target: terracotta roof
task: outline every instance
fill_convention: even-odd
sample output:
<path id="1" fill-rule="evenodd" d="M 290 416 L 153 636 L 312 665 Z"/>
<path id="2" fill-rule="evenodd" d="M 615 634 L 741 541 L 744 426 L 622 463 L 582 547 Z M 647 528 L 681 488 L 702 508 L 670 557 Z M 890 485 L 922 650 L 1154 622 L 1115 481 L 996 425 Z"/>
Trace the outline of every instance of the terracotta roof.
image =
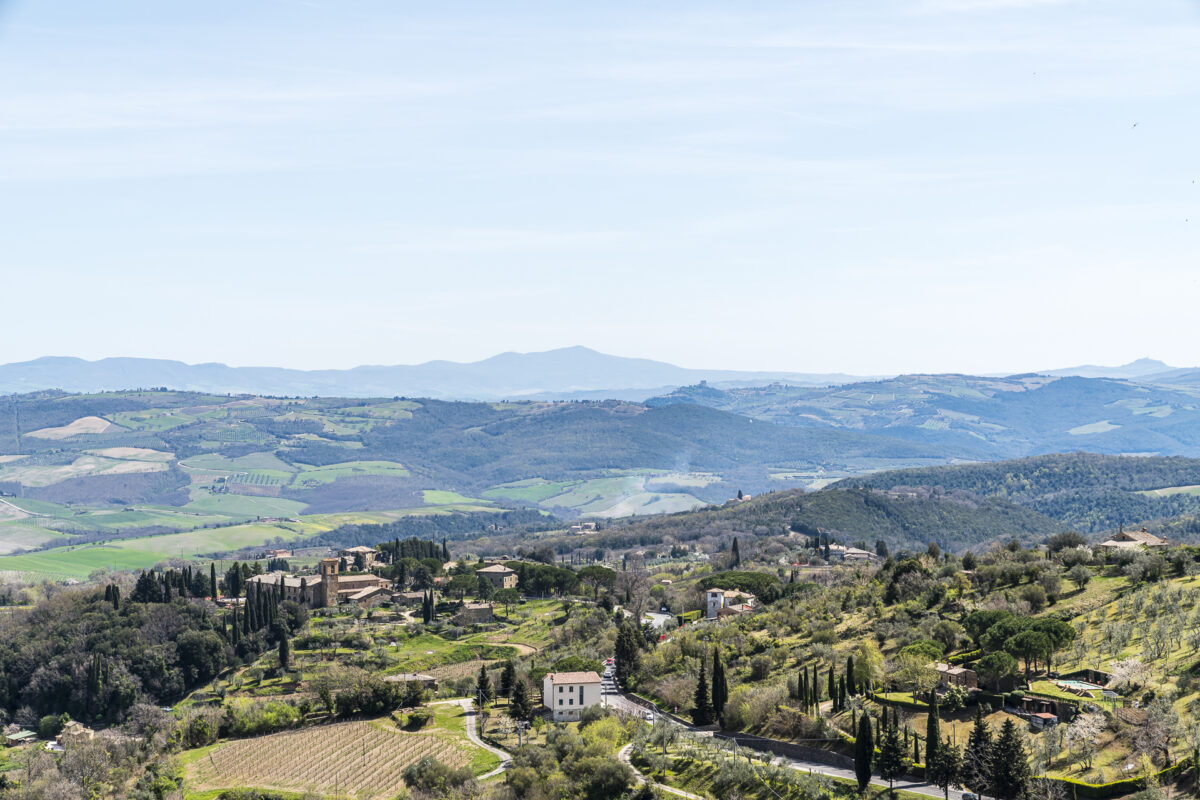
<path id="1" fill-rule="evenodd" d="M 546 677 L 550 679 L 552 685 L 561 684 L 582 684 L 601 683 L 601 678 L 593 671 L 585 672 L 572 672 L 550 673 Z"/>
<path id="2" fill-rule="evenodd" d="M 477 573 L 494 573 L 498 574 L 505 573 L 511 573 L 515 574 L 515 571 L 501 564 L 493 564 L 493 565 L 476 570 Z"/>

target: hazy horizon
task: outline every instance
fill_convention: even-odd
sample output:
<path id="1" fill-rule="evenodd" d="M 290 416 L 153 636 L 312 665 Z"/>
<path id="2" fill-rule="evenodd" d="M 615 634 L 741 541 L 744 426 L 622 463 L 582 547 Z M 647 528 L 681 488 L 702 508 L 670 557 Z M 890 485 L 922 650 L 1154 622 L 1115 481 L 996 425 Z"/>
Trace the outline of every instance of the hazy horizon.
<path id="1" fill-rule="evenodd" d="M 57 354 L 94 359 L 123 356 L 311 369 L 483 359 L 504 351 L 535 352 L 582 343 L 599 351 L 698 368 L 875 375 L 920 372 L 998 373 L 1129 362 L 1148 354 L 1177 366 L 1195 364 L 1192 316 L 1200 298 L 1197 270 L 1200 5 L 1175 1 L 951 0 L 795 4 L 625 3 L 552 8 L 530 3 L 430 6 L 363 0 L 183 5 L 134 0 L 65 3 L 0 2 L 0 173 L 6 303 L 0 322 L 0 364 Z"/>

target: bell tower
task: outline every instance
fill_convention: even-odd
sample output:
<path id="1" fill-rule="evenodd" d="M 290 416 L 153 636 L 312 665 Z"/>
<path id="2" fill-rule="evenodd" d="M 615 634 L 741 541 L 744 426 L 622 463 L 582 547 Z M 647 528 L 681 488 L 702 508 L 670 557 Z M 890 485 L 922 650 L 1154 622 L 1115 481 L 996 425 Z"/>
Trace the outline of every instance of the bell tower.
<path id="1" fill-rule="evenodd" d="M 324 607 L 336 605 L 338 597 L 338 581 L 339 561 L 335 558 L 323 558 L 320 563 L 321 592 L 322 596 L 320 606 Z"/>

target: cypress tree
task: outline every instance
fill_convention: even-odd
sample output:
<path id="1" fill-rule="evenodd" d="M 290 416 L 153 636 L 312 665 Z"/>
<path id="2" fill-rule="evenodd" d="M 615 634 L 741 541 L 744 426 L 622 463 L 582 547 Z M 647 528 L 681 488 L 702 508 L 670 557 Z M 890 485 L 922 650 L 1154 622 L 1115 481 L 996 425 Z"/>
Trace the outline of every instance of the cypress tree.
<path id="1" fill-rule="evenodd" d="M 984 718 L 981 706 L 977 711 L 974 723 L 964 752 L 962 773 L 963 783 L 975 793 L 981 795 L 992 793 L 991 784 L 993 753 L 993 745 L 992 730 Z"/>
<path id="2" fill-rule="evenodd" d="M 919 741 L 915 735 L 913 741 L 913 763 L 921 763 L 921 755 Z"/>
<path id="3" fill-rule="evenodd" d="M 694 707 L 692 711 L 693 723 L 698 726 L 704 726 L 713 724 L 713 711 L 703 659 L 700 664 L 700 669 L 698 681 L 694 697 Z"/>
<path id="4" fill-rule="evenodd" d="M 513 719 L 520 721 L 526 721 L 530 718 L 532 711 L 529 695 L 529 688 L 524 679 L 518 679 L 513 687 L 511 703 L 508 712 Z"/>
<path id="5" fill-rule="evenodd" d="M 121 594 L 119 585 L 113 585 L 113 605 L 114 611 L 120 611 Z"/>
<path id="6" fill-rule="evenodd" d="M 517 680 L 516 669 L 513 661 L 509 658 L 506 662 L 501 675 L 501 693 L 507 698 L 511 698 L 513 688 Z"/>
<path id="7" fill-rule="evenodd" d="M 821 701 L 821 684 L 819 677 L 817 664 L 814 663 L 812 667 L 812 676 L 810 684 L 812 695 L 812 704 L 814 709 L 818 709 Z"/>
<path id="8" fill-rule="evenodd" d="M 279 659 L 281 667 L 284 671 L 290 669 L 291 663 L 291 651 L 289 639 L 284 631 L 280 637 L 279 648 Z"/>
<path id="9" fill-rule="evenodd" d="M 1005 720 L 995 744 L 990 773 L 992 794 L 999 800 L 1013 800 L 1026 795 L 1030 776 L 1028 757 L 1024 744 L 1014 722 L 1010 718 Z"/>
<path id="10" fill-rule="evenodd" d="M 832 710 L 837 711 L 837 686 L 835 678 L 833 665 L 830 665 L 828 672 L 827 690 L 829 697 L 833 703 Z"/>
<path id="11" fill-rule="evenodd" d="M 105 587 L 104 601 L 107 603 L 111 603 L 112 597 L 112 584 L 107 584 Z"/>
<path id="12" fill-rule="evenodd" d="M 936 692 L 933 691 L 931 698 L 925 735 L 926 741 L 925 763 L 927 767 L 937 762 L 937 749 L 941 743 L 939 727 L 940 723 Z"/>
<path id="13" fill-rule="evenodd" d="M 734 536 L 731 549 L 732 557 L 732 561 L 731 566 L 735 567 L 740 566 L 741 562 L 738 538 Z"/>
<path id="14" fill-rule="evenodd" d="M 870 720 L 867 714 L 860 716 L 855 743 L 854 768 L 860 792 L 864 792 L 869 784 L 872 772 L 872 763 L 874 755 L 874 748 Z"/>
<path id="15" fill-rule="evenodd" d="M 889 789 L 894 789 L 894 779 L 902 776 L 907 768 L 906 753 L 902 745 L 898 728 L 893 722 L 885 727 L 880 745 L 880 752 L 878 760 L 878 770 L 881 777 L 889 782 Z"/>
<path id="16" fill-rule="evenodd" d="M 724 667 L 721 661 L 718 648 L 714 645 L 713 652 L 713 672 L 711 693 L 713 712 L 717 720 L 723 722 L 723 713 L 728 697 L 729 691 L 727 679 Z"/>
<path id="17" fill-rule="evenodd" d="M 806 685 L 807 679 L 807 673 L 805 669 L 801 667 L 797 677 L 797 695 L 802 707 L 807 707 L 807 689 Z"/>
<path id="18" fill-rule="evenodd" d="M 847 691 L 850 696 L 857 696 L 857 688 L 855 684 L 854 673 L 854 664 L 853 655 L 847 656 L 846 673 L 846 679 Z"/>
<path id="19" fill-rule="evenodd" d="M 844 711 L 846 707 L 846 696 L 847 696 L 845 675 L 839 678 L 838 695 L 838 701 L 839 711 Z"/>
<path id="20" fill-rule="evenodd" d="M 481 707 L 492 702 L 495 696 L 494 688 L 492 684 L 485 665 L 481 665 L 477 678 L 476 687 L 476 695 Z"/>

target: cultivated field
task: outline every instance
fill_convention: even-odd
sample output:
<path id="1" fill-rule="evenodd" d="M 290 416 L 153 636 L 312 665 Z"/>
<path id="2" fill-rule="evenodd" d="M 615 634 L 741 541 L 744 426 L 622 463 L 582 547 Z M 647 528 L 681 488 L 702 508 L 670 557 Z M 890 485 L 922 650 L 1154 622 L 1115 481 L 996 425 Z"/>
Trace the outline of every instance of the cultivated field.
<path id="1" fill-rule="evenodd" d="M 59 440 L 87 434 L 99 434 L 109 431 L 115 427 L 110 421 L 94 416 L 87 416 L 75 420 L 66 426 L 45 428 L 30 432 L 24 435 L 36 438 Z"/>
<path id="2" fill-rule="evenodd" d="M 394 798 L 403 786 L 402 773 L 404 768 L 425 756 L 432 756 L 442 763 L 456 768 L 470 764 L 477 749 L 446 735 L 401 732 L 385 722 L 356 721 L 319 726 L 222 744 L 196 757 L 188 768 L 190 786 L 198 790 L 237 787 L 252 787 L 300 792 L 309 791 L 369 798 Z"/>
<path id="3" fill-rule="evenodd" d="M 615 517 L 633 514 L 666 513 L 693 509 L 705 505 L 703 501 L 686 492 L 655 491 L 647 488 L 647 483 L 701 486 L 708 482 L 696 474 L 649 473 L 620 475 L 586 480 L 553 482 L 542 479 L 530 479 L 497 486 L 482 492 L 485 498 L 506 499 L 549 507 L 567 507 L 585 516 L 604 517 Z"/>

